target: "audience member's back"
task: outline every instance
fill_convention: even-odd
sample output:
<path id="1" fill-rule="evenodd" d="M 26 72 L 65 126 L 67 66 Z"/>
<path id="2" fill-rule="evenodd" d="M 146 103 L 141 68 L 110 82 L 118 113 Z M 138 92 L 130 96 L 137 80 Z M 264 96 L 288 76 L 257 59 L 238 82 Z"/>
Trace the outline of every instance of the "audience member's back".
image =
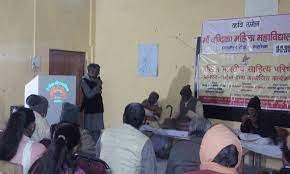
<path id="1" fill-rule="evenodd" d="M 23 166 L 23 173 L 26 174 L 31 165 L 40 157 L 45 150 L 45 147 L 39 143 L 33 142 L 30 138 L 33 133 L 35 126 L 35 117 L 33 111 L 30 109 L 24 108 L 20 108 L 19 110 L 11 114 L 6 128 L 0 141 L 0 160 L 9 161 L 13 163 L 18 164 Z"/>
<path id="2" fill-rule="evenodd" d="M 47 112 L 48 108 L 48 101 L 45 97 L 33 94 L 26 98 L 26 103 L 29 107 L 29 108 L 33 110 L 35 115 L 35 124 L 36 122 L 35 130 L 31 138 L 33 141 L 40 142 L 41 140 L 50 138 L 49 125 L 45 117 L 46 117 Z"/>
<path id="3" fill-rule="evenodd" d="M 81 145 L 79 149 L 79 152 L 93 156 L 96 154 L 96 143 L 93 138 L 90 134 L 88 130 L 82 128 L 81 129 L 79 125 L 80 123 L 80 111 L 78 107 L 77 106 L 70 103 L 65 102 L 62 106 L 62 110 L 60 118 L 60 122 L 62 123 L 65 122 L 73 124 L 79 127 L 81 136 Z"/>
<path id="4" fill-rule="evenodd" d="M 84 174 L 84 171 L 78 167 L 74 158 L 73 154 L 77 151 L 80 144 L 80 135 L 79 128 L 73 124 L 65 123 L 60 123 L 57 127 L 53 135 L 52 142 L 49 147 L 47 151 L 43 155 L 42 157 L 35 162 L 29 170 L 28 174 Z"/>
<path id="5" fill-rule="evenodd" d="M 97 144 L 97 157 L 99 157 L 106 162 L 107 162 L 111 169 L 113 174 L 126 174 L 124 173 L 133 174 L 155 174 L 157 170 L 156 167 L 156 160 L 152 144 L 148 137 L 141 133 L 138 129 L 142 124 L 144 120 L 145 112 L 143 106 L 139 104 L 131 104 L 126 107 L 125 112 L 123 118 L 124 124 L 119 128 L 107 129 L 104 131 Z"/>
<path id="6" fill-rule="evenodd" d="M 139 131 L 131 126 L 126 124 L 119 128 L 109 129 L 104 132 L 101 138 L 101 145 L 102 147 L 100 155 L 101 159 L 105 160 L 110 166 L 114 172 L 117 172 L 113 169 L 118 168 L 122 174 L 124 172 L 126 173 L 128 169 L 126 168 L 131 168 L 133 173 L 138 173 L 139 168 L 141 163 L 143 147 L 148 139 L 148 138 Z M 126 162 L 126 166 L 122 164 Z"/>
<path id="7" fill-rule="evenodd" d="M 201 159 L 200 171 L 190 172 L 186 173 L 189 174 L 237 174 L 239 170 L 237 170 L 241 160 L 242 156 L 242 147 L 238 138 L 230 129 L 223 125 L 219 124 L 214 126 L 207 131 L 203 138 L 200 149 L 200 161 Z"/>
<path id="8" fill-rule="evenodd" d="M 181 141 L 177 143 L 172 147 L 168 161 L 167 165 L 166 174 L 182 174 L 187 171 L 191 171 L 198 170 L 200 165 L 200 155 L 199 157 L 200 146 L 202 139 L 202 138 L 206 131 L 210 128 L 211 124 L 209 121 L 204 118 L 202 118 L 194 117 L 190 123 L 189 128 L 189 130 L 190 140 L 186 141 Z"/>

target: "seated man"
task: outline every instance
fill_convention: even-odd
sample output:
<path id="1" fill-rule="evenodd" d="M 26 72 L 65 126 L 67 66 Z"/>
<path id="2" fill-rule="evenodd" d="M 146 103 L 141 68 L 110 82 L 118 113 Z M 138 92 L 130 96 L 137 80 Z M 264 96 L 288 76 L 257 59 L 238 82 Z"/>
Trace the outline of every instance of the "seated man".
<path id="1" fill-rule="evenodd" d="M 162 111 L 162 107 L 159 105 L 158 101 L 159 97 L 158 93 L 154 92 L 151 92 L 148 98 L 142 102 L 142 104 L 145 110 L 145 122 L 146 124 L 150 124 L 152 122 L 156 122 L 161 116 Z"/>
<path id="2" fill-rule="evenodd" d="M 145 115 L 145 111 L 142 105 L 134 103 L 128 105 L 125 109 L 123 116 L 123 124 L 120 128 L 115 128 L 105 129 L 102 135 L 98 141 L 96 150 L 97 152 L 97 157 L 105 161 L 109 165 L 111 169 L 113 174 L 157 174 L 156 159 L 152 144 L 148 137 L 138 130 L 143 123 Z"/>
<path id="3" fill-rule="evenodd" d="M 277 133 L 273 125 L 270 120 L 263 118 L 262 117 L 262 113 L 260 100 L 259 98 L 255 96 L 256 97 L 251 98 L 248 104 L 246 113 L 242 116 L 242 120 L 241 118 L 242 123 L 240 128 L 243 133 L 249 133 L 258 134 L 263 137 L 267 137 L 271 138 L 276 141 L 277 135 Z"/>
<path id="4" fill-rule="evenodd" d="M 29 107 L 31 109 L 34 111 L 36 127 L 35 126 L 35 130 L 31 138 L 34 141 L 39 142 L 44 139 L 49 139 L 50 137 L 50 127 L 45 117 L 46 117 L 47 112 L 48 108 L 48 100 L 44 97 L 39 95 L 35 95 L 33 94 L 29 96 L 28 96 L 26 100 L 26 103 Z"/>
<path id="5" fill-rule="evenodd" d="M 283 162 L 284 166 L 280 171 L 280 174 L 290 174 L 290 136 L 289 134 L 285 141 L 282 147 L 283 158 Z"/>
<path id="6" fill-rule="evenodd" d="M 186 130 L 188 129 L 188 125 L 191 119 L 195 117 L 202 117 L 204 116 L 203 111 L 203 106 L 201 102 L 199 100 L 192 96 L 192 92 L 190 88 L 190 85 L 187 85 L 183 87 L 180 92 L 181 98 L 181 100 L 176 112 L 175 111 L 174 118 L 177 119 L 177 128 L 179 129 Z"/>
<path id="7" fill-rule="evenodd" d="M 242 117 L 241 121 L 242 121 L 241 127 L 240 128 L 242 132 L 247 133 L 252 133 L 257 134 L 259 131 L 258 118 L 260 117 L 261 113 L 260 99 L 258 97 L 254 97 L 249 100 L 246 112 Z"/>
<path id="8" fill-rule="evenodd" d="M 185 140 L 178 142 L 174 144 L 171 150 L 167 165 L 166 174 L 182 174 L 187 171 L 192 171 L 199 170 L 200 162 L 200 155 L 199 157 L 200 146 L 202 139 L 207 130 L 211 127 L 211 123 L 207 119 L 199 117 L 194 117 L 190 123 L 189 132 L 190 140 Z"/>
<path id="9" fill-rule="evenodd" d="M 203 106 L 201 102 L 199 100 L 192 96 L 192 92 L 190 88 L 190 85 L 187 85 L 183 87 L 180 92 L 181 98 L 180 104 L 175 114 L 175 118 L 181 119 L 185 118 L 189 118 L 190 119 L 194 117 L 202 117 L 204 116 L 203 111 Z"/>

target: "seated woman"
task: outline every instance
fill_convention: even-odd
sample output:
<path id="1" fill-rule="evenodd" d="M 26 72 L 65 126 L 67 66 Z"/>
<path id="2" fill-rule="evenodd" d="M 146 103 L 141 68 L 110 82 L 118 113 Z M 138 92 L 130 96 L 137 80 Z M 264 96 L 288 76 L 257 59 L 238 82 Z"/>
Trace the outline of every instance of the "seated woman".
<path id="1" fill-rule="evenodd" d="M 80 174 L 84 174 L 83 170 L 79 169 L 76 165 L 75 161 L 72 155 L 77 151 L 80 144 L 80 135 L 79 128 L 72 124 L 66 123 L 62 123 L 58 125 L 56 130 L 53 135 L 52 143 L 49 147 L 46 153 L 44 153 L 42 157 L 37 160 L 29 170 L 29 174 L 65 174 L 69 173 Z"/>
<path id="2" fill-rule="evenodd" d="M 263 137 L 269 137 L 273 139 L 274 140 L 276 140 L 277 134 L 275 129 L 274 126 L 270 120 L 263 118 L 262 117 L 262 113 L 260 100 L 259 98 L 255 96 L 256 97 L 251 98 L 248 104 L 246 114 L 242 116 L 242 120 L 241 118 L 242 123 L 240 128 L 243 133 L 249 133 L 258 134 Z"/>
<path id="3" fill-rule="evenodd" d="M 209 129 L 203 138 L 200 148 L 200 159 L 201 163 L 199 171 L 189 172 L 185 174 L 236 174 L 238 173 L 237 169 L 241 161 L 242 157 L 242 147 L 240 142 L 237 136 L 228 128 L 222 124 L 218 124 Z"/>
<path id="4" fill-rule="evenodd" d="M 23 173 L 27 173 L 30 167 L 42 154 L 46 149 L 42 144 L 34 142 L 30 139 L 34 131 L 35 127 L 35 118 L 34 114 L 32 110 L 27 108 L 20 108 L 19 110 L 11 114 L 6 128 L 0 141 L 0 160 L 9 161 L 13 163 L 19 164 L 23 166 Z"/>
<path id="5" fill-rule="evenodd" d="M 190 139 L 189 141 L 187 140 L 181 141 L 177 143 L 172 147 L 168 161 L 167 165 L 166 174 L 182 174 L 187 171 L 191 171 L 198 170 L 200 165 L 200 156 L 199 158 L 200 145 L 203 137 L 207 130 L 211 127 L 211 123 L 207 119 L 194 117 L 190 123 L 189 130 Z"/>

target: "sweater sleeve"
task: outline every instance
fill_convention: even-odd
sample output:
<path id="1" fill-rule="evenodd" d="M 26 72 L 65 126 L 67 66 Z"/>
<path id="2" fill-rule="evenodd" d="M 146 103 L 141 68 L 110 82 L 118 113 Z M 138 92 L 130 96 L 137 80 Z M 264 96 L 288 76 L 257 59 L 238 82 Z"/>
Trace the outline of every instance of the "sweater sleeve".
<path id="1" fill-rule="evenodd" d="M 93 98 L 96 94 L 100 94 L 101 92 L 101 85 L 98 85 L 92 89 L 91 89 L 87 83 L 86 83 L 84 79 L 82 79 L 81 82 L 81 87 L 85 96 L 88 98 Z"/>

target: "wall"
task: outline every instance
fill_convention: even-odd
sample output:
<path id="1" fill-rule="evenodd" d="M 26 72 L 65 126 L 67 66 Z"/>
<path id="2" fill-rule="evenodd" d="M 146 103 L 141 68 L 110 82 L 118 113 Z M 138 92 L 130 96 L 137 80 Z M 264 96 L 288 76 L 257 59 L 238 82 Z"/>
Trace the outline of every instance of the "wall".
<path id="1" fill-rule="evenodd" d="M 89 22 L 90 0 L 49 0 L 36 0 L 36 55 L 41 56 L 42 66 L 41 71 L 33 72 L 30 68 L 30 58 L 33 54 L 33 17 L 34 1 L 0 0 L 0 19 L 1 23 L 0 32 L 0 74 L 2 81 L 0 85 L 0 119 L 6 119 L 11 104 L 23 104 L 23 85 L 39 73 L 48 74 L 48 48 L 81 51 L 87 52 L 88 61 L 92 57 L 103 66 L 104 93 L 106 108 L 106 126 L 115 126 L 121 124 L 121 116 L 124 106 L 131 101 L 142 101 L 152 89 L 160 93 L 163 104 L 176 104 L 179 98 L 178 93 L 181 86 L 188 83 L 192 85 L 194 72 L 192 65 L 194 61 L 195 43 L 194 38 L 200 34 L 202 21 L 209 19 L 216 19 L 243 16 L 243 0 L 222 0 L 218 1 L 202 0 L 161 0 L 157 1 L 149 0 L 145 1 L 137 0 L 118 1 L 110 0 L 92 0 L 92 8 L 95 12 L 92 17 L 92 33 L 89 35 Z M 137 78 L 137 43 L 160 43 L 159 76 L 156 78 Z M 279 13 L 289 13 L 290 5 L 289 0 L 280 0 Z M 92 39 L 91 46 L 95 46 L 96 50 L 90 50 L 89 41 L 91 35 Z"/>
<path id="2" fill-rule="evenodd" d="M 193 83 L 194 67 L 193 69 L 195 50 L 195 37 L 200 35 L 202 21 L 209 19 L 215 19 L 233 17 L 238 17 L 243 15 L 243 1 L 239 0 L 232 1 L 228 0 L 215 1 L 207 0 L 146 0 L 147 1 L 135 0 L 118 1 L 110 0 L 96 0 L 96 62 L 102 66 L 102 74 L 104 81 L 105 122 L 107 127 L 116 126 L 122 122 L 122 113 L 125 105 L 131 102 L 141 102 L 152 90 L 156 90 L 161 96 L 161 101 L 164 106 L 168 104 L 176 105 L 179 99 L 179 90 L 184 85 Z M 159 65 L 158 70 L 159 74 L 157 78 L 141 78 L 137 76 L 137 47 L 139 43 L 159 43 Z M 225 8 L 226 5 L 232 8 Z M 169 112 L 165 112 L 166 117 Z"/>
<path id="3" fill-rule="evenodd" d="M 87 52 L 87 62 L 95 61 L 102 66 L 102 74 L 104 82 L 105 121 L 107 127 L 120 125 L 122 121 L 122 113 L 125 105 L 131 102 L 140 102 L 147 96 L 150 91 L 155 90 L 160 93 L 162 105 L 171 104 L 176 105 L 179 99 L 178 93 L 182 85 L 193 83 L 194 71 L 195 38 L 200 35 L 202 21 L 209 19 L 215 19 L 237 17 L 243 16 L 244 7 L 243 0 L 221 0 L 217 1 L 209 0 L 128 0 L 124 1 L 108 0 L 56 0 L 36 0 L 36 42 L 35 53 L 41 57 L 42 65 L 40 72 L 32 72 L 30 66 L 30 58 L 33 54 L 34 0 L 0 0 L 0 20 L 1 24 L 0 31 L 0 76 L 1 80 L 0 87 L 0 121 L 4 121 L 8 119 L 9 106 L 13 104 L 23 104 L 24 85 L 37 74 L 48 74 L 48 54 L 49 48 Z M 138 78 L 137 73 L 137 43 L 158 43 L 160 47 L 159 62 L 159 76 L 155 78 Z M 279 13 L 289 13 L 290 9 L 289 0 L 280 0 Z M 222 122 L 234 127 L 238 127 L 239 123 L 235 122 Z M 90 9 L 94 12 L 91 18 L 91 31 L 90 28 Z M 220 122 L 218 119 L 213 122 Z M 165 112 L 166 117 L 169 112 Z M 90 49 L 95 46 L 94 50 Z"/>
<path id="4" fill-rule="evenodd" d="M 244 0 L 221 0 L 217 1 L 209 0 L 142 0 L 128 0 L 124 1 L 108 0 L 96 0 L 96 37 L 95 62 L 100 64 L 102 68 L 101 72 L 104 83 L 103 92 L 105 107 L 105 121 L 106 127 L 114 127 L 122 124 L 122 115 L 125 105 L 131 102 L 140 102 L 147 96 L 150 91 L 155 90 L 160 94 L 163 107 L 168 104 L 177 105 L 179 98 L 178 94 L 181 87 L 186 84 L 193 84 L 195 66 L 193 67 L 195 60 L 195 38 L 200 35 L 202 22 L 208 19 L 216 19 L 240 17 L 244 15 Z M 158 70 L 159 74 L 157 78 L 142 78 L 137 76 L 137 47 L 139 43 L 159 43 L 159 65 Z M 280 0 L 279 13 L 289 13 L 290 9 L 290 4 L 288 0 Z M 221 122 L 235 128 L 239 127 L 239 122 L 226 122 L 218 120 L 213 120 L 213 122 Z M 279 168 L 281 163 L 276 164 L 268 161 L 266 166 L 273 166 Z M 166 110 L 163 117 L 169 116 Z"/>
<path id="5" fill-rule="evenodd" d="M 90 55 L 89 46 L 89 14 L 90 0 L 48 0 L 36 0 L 36 45 L 35 49 L 36 55 L 41 56 L 41 71 L 33 72 L 30 65 L 30 58 L 33 54 L 34 16 L 34 0 L 27 0 L 23 1 L 13 0 L 0 0 L 0 20 L 1 24 L 0 31 L 0 77 L 1 81 L 0 86 L 0 120 L 3 121 L 7 120 L 10 105 L 15 104 L 23 104 L 24 92 L 24 85 L 33 78 L 36 74 L 48 74 L 49 48 L 58 49 L 80 51 L 86 52 Z"/>

